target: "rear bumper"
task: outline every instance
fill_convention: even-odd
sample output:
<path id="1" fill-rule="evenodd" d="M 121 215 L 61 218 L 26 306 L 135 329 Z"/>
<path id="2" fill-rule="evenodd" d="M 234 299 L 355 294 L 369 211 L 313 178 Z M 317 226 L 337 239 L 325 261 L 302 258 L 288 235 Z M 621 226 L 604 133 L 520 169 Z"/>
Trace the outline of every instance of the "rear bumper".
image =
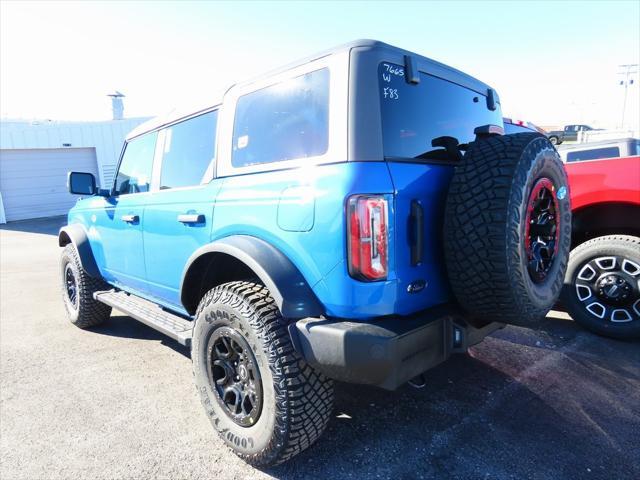
<path id="1" fill-rule="evenodd" d="M 394 390 L 409 380 L 444 361 L 453 353 L 464 352 L 470 346 L 479 342 L 487 335 L 505 325 L 495 322 L 481 328 L 475 328 L 467 323 L 453 308 L 440 306 L 409 317 L 390 317 L 364 322 L 357 322 L 337 319 L 305 318 L 290 325 L 289 329 L 296 350 L 315 368 L 330 378 L 344 382 L 373 385 L 390 390 Z"/>

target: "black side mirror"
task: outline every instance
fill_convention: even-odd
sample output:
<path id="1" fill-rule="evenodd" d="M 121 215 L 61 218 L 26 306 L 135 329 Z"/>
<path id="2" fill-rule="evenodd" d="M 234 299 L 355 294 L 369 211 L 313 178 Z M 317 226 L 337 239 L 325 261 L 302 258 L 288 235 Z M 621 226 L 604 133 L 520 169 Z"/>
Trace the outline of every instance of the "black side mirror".
<path id="1" fill-rule="evenodd" d="M 80 172 L 69 172 L 67 185 L 70 193 L 78 195 L 93 195 L 97 192 L 96 185 L 96 181 L 94 175 L 90 173 Z"/>

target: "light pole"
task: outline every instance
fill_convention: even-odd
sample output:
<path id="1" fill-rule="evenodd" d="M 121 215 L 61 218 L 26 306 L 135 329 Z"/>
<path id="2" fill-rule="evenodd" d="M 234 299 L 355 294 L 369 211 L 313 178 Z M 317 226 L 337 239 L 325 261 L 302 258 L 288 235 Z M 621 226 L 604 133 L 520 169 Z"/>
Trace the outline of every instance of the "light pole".
<path id="1" fill-rule="evenodd" d="M 625 113 L 626 109 L 627 95 L 629 85 L 633 84 L 634 80 L 630 78 L 632 74 L 634 74 L 638 72 L 637 68 L 638 64 L 619 65 L 619 67 L 625 70 L 618 73 L 620 75 L 624 75 L 624 79 L 620 81 L 620 85 L 624 85 L 624 97 L 622 109 L 621 129 L 624 129 Z"/>

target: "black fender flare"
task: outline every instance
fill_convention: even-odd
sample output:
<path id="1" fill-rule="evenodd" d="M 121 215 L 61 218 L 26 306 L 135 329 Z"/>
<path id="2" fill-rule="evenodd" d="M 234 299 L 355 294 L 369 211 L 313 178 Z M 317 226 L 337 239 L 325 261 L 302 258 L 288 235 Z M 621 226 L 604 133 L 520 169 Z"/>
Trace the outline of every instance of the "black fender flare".
<path id="1" fill-rule="evenodd" d="M 185 285 L 185 280 L 189 278 L 190 270 L 196 261 L 204 255 L 212 253 L 219 253 L 232 256 L 250 268 L 267 288 L 273 297 L 284 318 L 295 318 L 316 317 L 322 315 L 323 309 L 316 296 L 296 266 L 279 250 L 267 242 L 259 238 L 246 235 L 234 235 L 217 240 L 201 247 L 193 253 L 188 260 L 184 269 L 180 286 L 181 303 L 189 311 L 186 299 L 189 285 Z"/>
<path id="2" fill-rule="evenodd" d="M 58 235 L 58 246 L 63 247 L 71 243 L 75 248 L 78 253 L 83 269 L 90 277 L 97 278 L 102 278 L 94 257 L 85 228 L 80 224 L 71 224 L 61 228 Z"/>

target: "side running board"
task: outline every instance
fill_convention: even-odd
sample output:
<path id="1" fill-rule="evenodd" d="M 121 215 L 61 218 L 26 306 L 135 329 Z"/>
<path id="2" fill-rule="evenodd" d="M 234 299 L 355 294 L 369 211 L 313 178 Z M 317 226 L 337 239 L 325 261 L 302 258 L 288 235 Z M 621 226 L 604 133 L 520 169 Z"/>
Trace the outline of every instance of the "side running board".
<path id="1" fill-rule="evenodd" d="M 177 315 L 167 312 L 155 304 L 139 297 L 122 292 L 117 292 L 113 290 L 95 292 L 93 296 L 95 300 L 99 301 L 116 309 L 177 341 L 183 345 L 190 346 L 191 342 L 193 322 Z"/>

